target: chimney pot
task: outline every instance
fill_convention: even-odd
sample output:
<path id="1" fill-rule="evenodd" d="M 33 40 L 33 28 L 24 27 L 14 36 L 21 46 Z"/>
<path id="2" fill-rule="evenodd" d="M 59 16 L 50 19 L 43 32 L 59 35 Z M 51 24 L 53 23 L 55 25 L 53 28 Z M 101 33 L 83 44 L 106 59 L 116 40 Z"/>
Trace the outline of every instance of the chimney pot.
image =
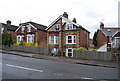
<path id="1" fill-rule="evenodd" d="M 100 29 L 104 29 L 104 23 L 102 22 L 100 22 Z"/>
<path id="2" fill-rule="evenodd" d="M 68 19 L 68 15 L 66 11 L 65 13 L 64 11 L 63 16 Z"/>
<path id="3" fill-rule="evenodd" d="M 8 21 L 7 19 L 6 24 L 11 25 L 11 21 L 9 19 Z"/>

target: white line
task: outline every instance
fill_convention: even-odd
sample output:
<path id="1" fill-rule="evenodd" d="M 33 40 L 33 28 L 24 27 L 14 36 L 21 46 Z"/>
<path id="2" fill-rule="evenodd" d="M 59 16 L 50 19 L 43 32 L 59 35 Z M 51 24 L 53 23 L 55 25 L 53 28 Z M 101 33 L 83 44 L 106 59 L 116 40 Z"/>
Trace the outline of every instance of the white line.
<path id="1" fill-rule="evenodd" d="M 7 64 L 6 63 L 7 66 L 17 68 L 28 70 L 32 71 L 43 72 L 43 70 L 40 70 L 28 68 L 24 67 L 18 66 Z"/>
<path id="2" fill-rule="evenodd" d="M 92 79 L 94 78 L 82 77 L 82 79 Z"/>

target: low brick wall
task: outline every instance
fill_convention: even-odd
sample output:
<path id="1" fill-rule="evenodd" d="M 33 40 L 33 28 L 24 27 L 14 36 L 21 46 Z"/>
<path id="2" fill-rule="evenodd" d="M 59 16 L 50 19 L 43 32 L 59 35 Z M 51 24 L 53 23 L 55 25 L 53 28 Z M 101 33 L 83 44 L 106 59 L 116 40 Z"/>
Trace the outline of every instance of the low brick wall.
<path id="1" fill-rule="evenodd" d="M 10 47 L 6 46 L 3 46 L 3 49 L 8 50 L 18 51 L 25 52 L 35 53 L 42 54 L 47 54 L 45 55 L 49 54 L 48 47 L 36 47 L 30 46 L 16 45 L 11 45 Z"/>
<path id="2" fill-rule="evenodd" d="M 73 57 L 73 58 L 77 59 L 81 59 L 94 60 L 99 60 L 108 61 L 112 61 L 113 60 L 112 55 L 114 55 L 110 52 L 103 52 L 89 51 L 82 51 L 74 50 Z"/>

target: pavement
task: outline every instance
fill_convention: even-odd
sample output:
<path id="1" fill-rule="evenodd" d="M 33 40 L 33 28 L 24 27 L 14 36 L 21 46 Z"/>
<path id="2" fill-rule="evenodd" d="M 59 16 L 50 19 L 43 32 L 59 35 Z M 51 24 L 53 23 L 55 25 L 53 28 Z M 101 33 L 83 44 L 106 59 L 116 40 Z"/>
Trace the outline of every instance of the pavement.
<path id="1" fill-rule="evenodd" d="M 85 65 L 94 66 L 104 67 L 113 68 L 118 68 L 118 62 L 112 61 L 100 61 L 96 60 L 98 61 L 94 60 L 86 60 L 76 59 L 64 57 L 52 56 L 37 54 L 22 52 L 14 51 L 4 50 L 0 50 L 0 52 L 5 53 L 16 55 L 23 56 L 23 57 L 27 57 L 39 59 L 50 60 L 64 62 L 72 63 Z"/>

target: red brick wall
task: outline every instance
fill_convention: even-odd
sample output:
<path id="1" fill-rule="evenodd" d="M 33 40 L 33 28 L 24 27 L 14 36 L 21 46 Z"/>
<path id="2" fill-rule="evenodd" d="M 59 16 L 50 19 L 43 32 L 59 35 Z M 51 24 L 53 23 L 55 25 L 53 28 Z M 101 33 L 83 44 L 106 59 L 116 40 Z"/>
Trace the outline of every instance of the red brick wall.
<path id="1" fill-rule="evenodd" d="M 90 45 L 89 38 L 89 33 L 88 35 L 88 41 L 87 39 L 87 34 L 88 32 L 84 31 L 86 30 L 81 29 L 80 32 L 80 47 L 88 48 L 86 47 L 90 48 L 89 47 L 89 43 Z M 88 42 L 88 46 L 87 47 L 87 42 Z"/>
<path id="2" fill-rule="evenodd" d="M 34 29 L 36 28 L 31 27 L 31 32 L 33 32 L 35 36 L 34 39 L 34 43 L 38 42 L 39 46 L 44 47 L 42 46 L 47 46 L 47 33 L 44 31 Z M 24 36 L 25 42 L 27 42 L 27 34 L 28 36 L 27 31 L 27 27 L 25 27 Z M 21 33 L 21 28 L 19 28 L 19 30 L 15 33 Z"/>
<path id="3" fill-rule="evenodd" d="M 13 40 L 18 40 L 16 39 L 17 33 L 13 31 L 12 31 L 7 31 L 8 34 L 12 36 Z"/>
<path id="4" fill-rule="evenodd" d="M 103 34 L 104 33 L 100 30 L 98 34 L 97 41 L 97 47 L 96 48 L 102 47 L 101 46 L 105 43 L 107 43 L 107 37 Z"/>
<path id="5" fill-rule="evenodd" d="M 38 30 L 38 34 L 37 39 L 39 46 L 41 46 L 42 47 L 47 46 L 47 32 Z"/>
<path id="6" fill-rule="evenodd" d="M 120 32 L 119 32 L 113 37 L 120 37 Z"/>

